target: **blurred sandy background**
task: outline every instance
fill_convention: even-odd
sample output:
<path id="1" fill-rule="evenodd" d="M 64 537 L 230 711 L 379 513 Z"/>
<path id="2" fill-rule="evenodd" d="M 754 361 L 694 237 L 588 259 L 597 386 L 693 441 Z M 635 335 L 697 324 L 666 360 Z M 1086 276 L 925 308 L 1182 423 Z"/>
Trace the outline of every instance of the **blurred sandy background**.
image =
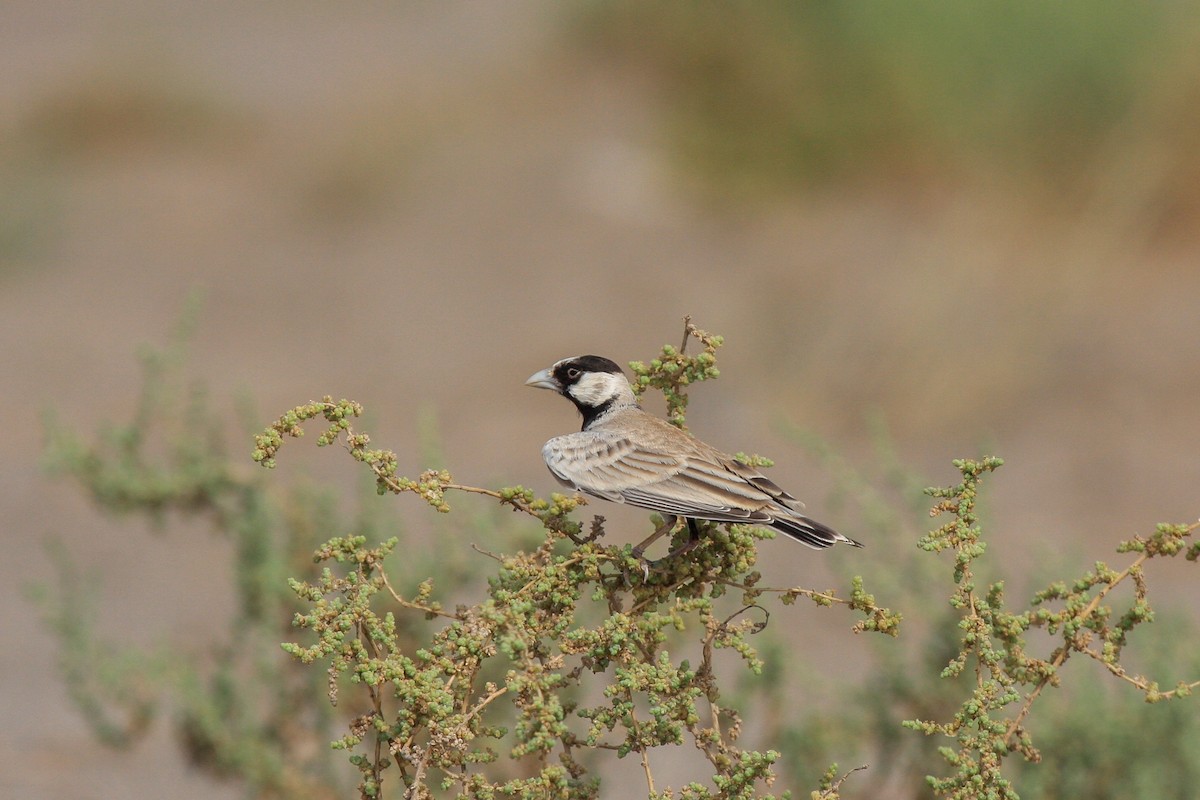
<path id="1" fill-rule="evenodd" d="M 164 340 L 192 288 L 206 296 L 190 367 L 230 411 L 238 392 L 252 393 L 265 421 L 289 406 L 329 393 L 361 400 L 374 414 L 373 433 L 414 472 L 417 413 L 436 412 L 449 466 L 463 482 L 552 486 L 537 454 L 542 440 L 576 425 L 570 407 L 522 387 L 523 378 L 560 357 L 592 351 L 625 362 L 679 341 L 683 313 L 726 337 L 720 381 L 694 391 L 691 429 L 719 446 L 774 455 L 777 480 L 821 509 L 831 481 L 779 429 L 789 421 L 817 431 L 854 459 L 870 457 L 865 419 L 881 413 L 903 458 L 939 482 L 953 478 L 948 459 L 991 451 L 1007 459 L 991 494 L 997 558 L 1019 566 L 1029 548 L 1075 550 L 1089 564 L 1121 538 L 1200 515 L 1200 421 L 1196 412 L 1200 353 L 1200 17 L 1179 7 L 1140 21 L 1113 12 L 1107 35 L 1063 40 L 1071 3 L 1041 23 L 1022 5 L 1029 30 L 975 31 L 959 11 L 927 40 L 956 42 L 968 74 L 921 70 L 921 37 L 866 30 L 858 52 L 813 33 L 814 55 L 754 39 L 768 24 L 688 22 L 615 4 L 598 16 L 546 2 L 180 4 L 142 0 L 84 4 L 11 0 L 0 7 L 0 389 L 7 412 L 0 485 L 6 554 L 0 563 L 0 795 L 13 798 L 236 797 L 239 791 L 187 769 L 164 731 L 117 755 L 94 744 L 62 691 L 52 644 L 20 588 L 51 573 L 42 540 L 54 534 L 103 579 L 103 627 L 120 640 L 202 643 L 223 617 L 224 543 L 205 534 L 150 538 L 140 526 L 97 517 L 78 494 L 39 473 L 40 411 L 50 403 L 82 429 L 128 414 L 139 386 L 135 347 Z M 822 581 L 820 557 L 775 543 L 766 570 L 769 583 Z M 1200 603 L 1194 572 L 1173 564 L 1151 582 L 1182 605 Z M 786 81 L 774 91 L 706 90 L 775 71 Z M 994 34 L 1031 52 L 971 53 Z M 341 474 L 353 466 L 306 453 L 298 461 Z M 883 94 L 870 74 L 900 76 Z M 1112 76 L 1085 69 L 1110 55 Z M 1031 75 L 1005 77 L 1012 64 L 1029 62 Z M 828 72 L 798 80 L 809 60 Z"/>

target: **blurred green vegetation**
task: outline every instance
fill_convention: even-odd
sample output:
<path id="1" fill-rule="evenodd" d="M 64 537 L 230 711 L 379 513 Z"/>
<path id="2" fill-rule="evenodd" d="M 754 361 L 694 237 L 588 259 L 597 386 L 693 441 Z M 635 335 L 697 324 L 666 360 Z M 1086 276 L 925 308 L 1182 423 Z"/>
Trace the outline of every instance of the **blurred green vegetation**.
<path id="1" fill-rule="evenodd" d="M 14 271 L 36 260 L 46 247 L 58 218 L 61 201 L 52 180 L 42 171 L 31 165 L 24 155 L 13 151 L 18 148 L 0 146 L 0 278 L 6 278 Z"/>
<path id="2" fill-rule="evenodd" d="M 301 476 L 279 490 L 268 485 L 239 449 L 232 456 L 225 447 L 228 433 L 243 441 L 259 418 L 245 399 L 233 410 L 213 403 L 202 383 L 186 374 L 187 346 L 200 305 L 194 297 L 168 346 L 141 351 L 144 383 L 128 422 L 104 425 L 96 436 L 84 436 L 53 412 L 46 416 L 46 465 L 51 473 L 78 484 L 102 514 L 120 516 L 158 536 L 178 535 L 180 527 L 201 522 L 210 533 L 228 541 L 228 569 L 212 568 L 212 574 L 227 574 L 230 584 L 213 591 L 233 598 L 236 607 L 223 632 L 204 642 L 187 635 L 140 649 L 98 634 L 101 607 L 96 600 L 102 575 L 80 565 L 52 539 L 47 547 L 58 574 L 57 582 L 29 587 L 48 628 L 60 641 L 59 665 L 70 696 L 98 740 L 117 749 L 134 746 L 165 715 L 189 762 L 213 776 L 242 783 L 248 797 L 320 800 L 348 795 L 354 785 L 327 744 L 347 722 L 353 710 L 332 708 L 323 698 L 337 682 L 324 672 L 302 668 L 280 649 L 280 642 L 293 637 L 293 616 L 304 608 L 288 585 L 289 578 L 317 579 L 313 550 L 334 532 L 379 539 L 404 534 L 404 522 L 394 506 L 378 499 L 372 481 L 362 480 L 349 500 Z M 434 574 L 456 588 L 479 579 L 483 559 L 466 558 L 457 538 L 436 535 L 429 543 L 388 561 L 395 580 L 411 585 Z M 512 532 L 511 515 L 489 508 L 462 520 L 467 529 Z M 402 616 L 397 631 L 410 646 L 420 622 Z M 428 434 L 419 442 L 422 455 L 436 462 L 442 456 Z M 139 601 L 150 607 L 164 599 L 143 593 Z"/>
<path id="3" fill-rule="evenodd" d="M 1165 800 L 1193 798 L 1200 783 L 1200 716 L 1193 700 L 1148 705 L 1140 695 L 1118 685 L 1091 664 L 1070 664 L 1063 674 L 1063 687 L 1047 698 L 1044 706 L 1030 724 L 1031 733 L 1045 756 L 1039 764 L 1018 763 L 1013 778 L 1026 800 L 1084 797 L 1100 800 L 1122 800 L 1126 798 L 1158 798 Z M 1152 629 L 1136 642 L 1139 671 L 1162 677 L 1164 684 L 1200 674 L 1200 653 L 1195 646 L 1199 631 L 1178 609 L 1160 615 Z"/>
<path id="4" fill-rule="evenodd" d="M 492 562 L 464 545 L 476 541 L 508 552 L 500 577 L 489 577 L 492 592 L 512 582 L 526 602 L 521 615 L 543 602 L 531 587 L 547 585 L 552 604 L 531 617 L 548 625 L 564 596 L 588 582 L 601 579 L 622 554 L 588 540 L 572 548 L 561 531 L 582 535 L 582 525 L 548 506 L 537 506 L 523 489 L 492 494 L 542 520 L 548 530 L 534 531 L 500 506 L 472 515 L 439 516 L 437 536 L 378 565 L 362 543 L 408 536 L 393 504 L 374 496 L 377 483 L 389 488 L 384 451 L 359 452 L 375 471 L 352 512 L 329 491 L 304 481 L 276 490 L 222 445 L 230 417 L 216 410 L 201 386 L 182 375 L 189 320 L 167 349 L 145 351 L 146 386 L 128 424 L 108 427 L 91 443 L 62 421 L 49 421 L 51 467 L 78 482 L 104 512 L 146 518 L 165 536 L 179 519 L 207 520 L 215 534 L 228 538 L 235 612 L 225 634 L 206 644 L 167 642 L 143 651 L 100 638 L 88 580 L 61 550 L 53 552 L 63 580 L 37 591 L 47 627 L 61 639 L 60 663 L 69 693 L 99 739 L 113 746 L 131 746 L 164 710 L 171 713 L 182 748 L 196 765 L 218 776 L 241 781 L 253 798 L 348 796 L 350 770 L 325 745 L 334 738 L 349 748 L 368 735 L 361 694 L 378 664 L 368 657 L 349 678 L 293 660 L 278 644 L 295 639 L 294 621 L 365 612 L 364 598 L 348 603 L 316 593 L 305 603 L 288 588 L 321 583 L 312 550 L 333 535 L 321 551 L 329 559 L 337 541 L 351 564 L 381 566 L 401 593 L 419 592 L 405 609 L 382 603 L 389 630 L 376 632 L 400 655 L 421 654 L 422 643 L 458 630 L 467 607 L 423 613 L 435 583 L 443 600 L 471 600 Z M 978 674 L 973 667 L 952 676 L 945 667 L 969 653 L 963 639 L 964 610 L 951 605 L 947 560 L 915 546 L 929 524 L 927 482 L 903 465 L 880 424 L 875 423 L 876 455 L 864 468 L 850 463 L 817 437 L 792 428 L 787 436 L 807 449 L 836 480 L 832 504 L 869 549 L 829 554 L 843 583 L 863 581 L 905 616 L 901 637 L 871 637 L 856 669 L 830 675 L 814 669 L 788 625 L 737 621 L 747 638 L 720 642 L 762 669 L 721 685 L 720 715 L 745 738 L 737 747 L 769 746 L 777 755 L 755 764 L 745 796 L 774 769 L 788 786 L 825 786 L 821 799 L 839 796 L 829 763 L 872 765 L 850 775 L 843 789 L 849 797 L 902 798 L 931 796 L 927 774 L 944 770 L 945 737 L 904 731 L 901 720 L 951 720 L 970 705 Z M 1042 754 L 1040 764 L 1009 757 L 1003 773 L 1025 798 L 1190 798 L 1200 780 L 1200 717 L 1183 689 L 1174 702 L 1146 704 L 1156 690 L 1138 691 L 1105 674 L 1101 665 L 1082 657 L 1061 666 L 1062 686 L 1048 685 L 1023 725 Z M 697 600 L 716 560 L 732 554 L 749 570 L 755 545 L 737 525 L 731 532 L 711 528 L 709 545 L 642 583 L 616 572 L 598 584 L 592 602 L 610 591 L 610 609 L 580 607 L 579 631 L 608 631 L 654 618 L 650 603 Z M 1195 624 L 1166 608 L 1157 624 L 1137 629 L 1123 665 L 1171 686 L 1200 675 Z M 1079 569 L 1064 555 L 1044 563 L 1009 595 L 1019 598 Z M 1120 617 L 1124 587 L 1105 599 L 1093 621 L 1072 617 L 1103 641 Z M 1023 582 L 979 551 L 967 558 L 980 588 L 1002 578 Z M 542 778 L 528 761 L 499 766 L 501 778 L 534 787 Z M 604 773 L 580 737 L 566 750 L 570 767 Z M 507 660 L 490 660 L 480 708 L 497 698 Z M 450 478 L 434 471 L 426 484 L 408 486 L 438 507 Z M 595 685 L 553 691 L 565 709 L 595 701 Z M 416 449 L 436 468 L 443 460 L 428 418 Z M 673 674 L 680 638 L 673 634 L 653 643 L 663 649 L 655 664 Z M 374 758 L 354 754 L 375 787 L 388 759 L 377 743 Z M 1021 646 L 1046 655 L 1060 638 L 1032 628 Z M 934 494 L 960 513 L 974 486 Z M 724 600 L 747 606 L 713 630 L 759 604 L 744 586 Z M 632 591 L 642 614 L 623 613 L 622 596 Z M 1097 585 L 1070 578 L 1083 603 Z M 664 741 L 637 740 L 646 748 L 675 746 L 669 729 Z M 686 360 L 675 348 L 664 349 L 663 364 Z M 1036 671 L 1016 683 L 1024 694 L 1039 679 Z M 570 790 L 587 797 L 598 785 L 581 781 Z M 366 446 L 337 416 L 334 426 Z M 1010 710 L 1001 706 L 992 721 L 1007 723 Z M 1127 618 L 1132 626 L 1154 619 L 1152 614 Z M 1190 544 L 1187 558 L 1200 557 L 1200 544 Z M 726 754 L 763 755 L 730 746 Z M 998 626 L 986 638 L 1006 642 Z M 372 727 L 389 726 L 381 714 Z"/>
<path id="5" fill-rule="evenodd" d="M 198 81 L 188 69 L 168 58 L 145 56 L 94 65 L 50 86 L 30 105 L 13 134 L 47 164 L 110 157 L 121 154 L 139 157 L 156 150 L 203 146 L 226 148 L 251 133 L 252 114 L 237 106 L 219 91 Z"/>
<path id="6" fill-rule="evenodd" d="M 1194 177 L 1200 175 L 1200 155 L 1186 143 L 1200 135 L 1197 8 L 1186 4 L 1134 4 L 1105 1 L 957 3 L 935 0 L 882 4 L 819 2 L 642 3 L 631 0 L 593 2 L 577 22 L 583 39 L 608 56 L 653 77 L 668 115 L 668 141 L 685 174 L 702 174 L 714 193 L 748 200 L 789 191 L 913 180 L 936 183 L 981 179 L 1045 191 L 1058 202 L 1092 189 L 1097 176 L 1139 162 L 1147 145 Z M 1196 189 L 1170 175 L 1165 171 L 1156 190 L 1164 221 L 1185 206 L 1195 214 Z"/>
<path id="7" fill-rule="evenodd" d="M 62 233 L 66 187 L 79 179 L 86 166 L 116 159 L 144 160 L 154 152 L 200 149 L 229 152 L 244 146 L 253 129 L 253 115 L 190 76 L 188 70 L 167 58 L 123 59 L 90 65 L 48 85 L 14 116 L 13 124 L 0 127 L 0 271 L 35 262 L 53 247 Z"/>
<path id="8" fill-rule="evenodd" d="M 939 673 L 960 652 L 960 615 L 945 599 L 947 565 L 912 544 L 929 525 L 928 498 L 922 487 L 932 482 L 902 463 L 881 419 L 869 420 L 876 454 L 868 465 L 852 464 L 819 436 L 792 425 L 783 433 L 811 454 L 836 481 L 828 503 L 841 518 L 858 519 L 873 552 L 868 564 L 856 559 L 852 569 L 905 614 L 904 648 L 871 639 L 867 673 L 855 684 L 819 679 L 821 703 L 794 717 L 773 716 L 783 752 L 799 754 L 786 764 L 797 785 L 813 782 L 826 760 L 855 758 L 873 767 L 855 778 L 856 797 L 932 797 L 923 774 L 938 763 L 945 739 L 909 736 L 895 726 L 898 719 L 950 719 L 977 680 L 973 667 L 953 678 Z M 1004 768 L 1022 798 L 1032 800 L 1078 797 L 1116 798 L 1149 797 L 1186 800 L 1200 781 L 1200 717 L 1191 698 L 1165 703 L 1147 703 L 1147 695 L 1116 682 L 1094 661 L 1079 659 L 1060 668 L 1061 684 L 1043 691 L 1025 726 L 1042 757 L 1037 762 L 1011 757 Z M 1130 670 L 1151 676 L 1165 687 L 1200 676 L 1200 654 L 1191 644 L 1199 633 L 1190 614 L 1159 597 L 1161 609 L 1131 637 Z M 1033 568 L 1022 575 L 986 556 L 973 562 L 978 587 L 1005 580 L 1018 609 L 1023 599 L 1089 563 L 1081 552 L 1042 552 Z M 765 700 L 768 705 L 788 703 L 785 687 L 814 680 L 813 674 L 782 675 Z M 1055 638 L 1033 634 L 1028 650 L 1050 653 Z M 844 576 L 851 567 L 835 552 L 835 571 Z M 1121 590 L 1128 601 L 1109 598 L 1116 606 L 1136 600 L 1137 591 Z"/>

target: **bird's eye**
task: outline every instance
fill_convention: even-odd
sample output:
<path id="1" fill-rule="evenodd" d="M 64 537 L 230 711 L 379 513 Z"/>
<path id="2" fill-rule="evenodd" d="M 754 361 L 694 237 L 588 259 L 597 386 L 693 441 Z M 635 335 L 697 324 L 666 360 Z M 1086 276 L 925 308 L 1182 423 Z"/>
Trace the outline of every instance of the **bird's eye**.
<path id="1" fill-rule="evenodd" d="M 581 370 L 577 368 L 572 367 L 568 369 L 566 374 L 568 378 L 573 380 L 578 378 L 581 374 Z"/>

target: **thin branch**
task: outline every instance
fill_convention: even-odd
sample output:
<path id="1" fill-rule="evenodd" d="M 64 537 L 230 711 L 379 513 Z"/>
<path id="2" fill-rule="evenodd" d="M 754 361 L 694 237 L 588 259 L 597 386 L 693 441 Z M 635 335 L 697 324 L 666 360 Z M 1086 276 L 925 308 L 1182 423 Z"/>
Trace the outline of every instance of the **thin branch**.
<path id="1" fill-rule="evenodd" d="M 503 563 L 504 559 L 499 555 L 487 550 L 481 548 L 474 543 L 471 543 L 472 549 L 479 553 L 488 557 L 498 562 Z"/>
<path id="2" fill-rule="evenodd" d="M 1007 729 L 1004 739 L 1005 746 L 1011 746 L 1011 741 L 1018 731 L 1022 722 L 1029 712 L 1033 703 L 1057 673 L 1059 669 L 1069 656 L 1072 649 L 1068 641 L 1064 645 L 1056 650 L 1050 663 L 1052 668 L 1051 673 L 1042 678 L 1026 698 L 1021 708 Z M 1143 550 L 1132 563 L 1103 587 L 1084 609 L 1074 616 L 1072 620 L 1082 620 L 1090 617 L 1114 588 L 1137 571 L 1152 556 Z M 1150 687 L 1144 680 L 1130 678 L 1120 666 L 1109 663 L 1089 648 L 1084 647 L 1079 650 L 1098 660 L 1115 675 L 1148 692 Z M 1163 699 L 1178 694 L 1178 688 L 1160 694 Z M 1200 520 L 1186 527 L 1190 533 L 1200 527 Z M 1200 686 L 1200 680 L 1186 685 L 1189 690 Z"/>
<path id="3" fill-rule="evenodd" d="M 466 716 L 463 721 L 464 726 L 467 723 L 492 702 L 501 696 L 508 692 L 508 687 L 504 686 L 498 688 L 478 703 Z"/>
<path id="4" fill-rule="evenodd" d="M 984 675 L 984 668 L 983 659 L 979 657 L 979 647 L 977 643 L 973 648 L 976 652 L 975 665 L 975 669 L 977 680 L 977 688 L 982 690 L 985 682 Z M 967 599 L 969 603 L 970 611 L 970 620 L 983 622 L 978 613 L 975 600 L 974 589 L 972 588 L 967 591 Z M 974 584 L 973 575 L 968 567 L 964 567 L 963 574 L 963 582 L 973 587 Z M 995 666 L 992 671 L 995 672 Z"/>
<path id="5" fill-rule="evenodd" d="M 781 588 L 777 587 L 752 586 L 722 578 L 718 578 L 713 581 L 732 588 L 739 589 L 743 591 L 768 593 L 787 594 L 805 597 L 820 603 L 835 603 L 849 605 L 854 601 L 850 599 L 842 598 L 831 592 L 821 592 L 800 587 Z"/>
<path id="6" fill-rule="evenodd" d="M 868 769 L 868 765 L 864 764 L 850 770 L 831 783 L 828 789 L 820 792 L 820 794 L 814 793 L 815 799 L 837 797 L 843 783 L 854 773 Z"/>
<path id="7" fill-rule="evenodd" d="M 460 615 L 447 612 L 417 603 L 403 599 L 398 594 L 391 585 L 385 572 L 381 569 L 379 573 L 382 579 L 384 585 L 392 596 L 395 602 L 403 607 L 451 619 L 458 620 L 463 618 Z"/>
<path id="8" fill-rule="evenodd" d="M 445 489 L 451 489 L 471 493 L 482 494 L 503 501 L 503 497 L 498 491 L 483 488 L 464 485 L 453 483 L 448 483 L 443 485 Z"/>
<path id="9" fill-rule="evenodd" d="M 1021 724 L 1030 711 L 1033 704 L 1054 677 L 1070 655 L 1072 649 L 1067 642 L 1056 650 L 1050 663 L 1052 670 L 1042 678 L 1026 698 L 1018 712 L 1008 727 L 1003 740 L 1006 746 L 1011 747 L 1012 740 L 1020 728 Z M 1073 619 L 1085 619 L 1091 616 L 1109 592 L 1130 575 L 1135 568 L 1139 567 L 1149 558 L 1149 554 L 1143 552 L 1125 570 L 1120 573 L 1102 589 L 1082 611 L 1075 615 Z"/>
<path id="10" fill-rule="evenodd" d="M 1101 654 L 1090 648 L 1085 648 L 1081 652 L 1091 657 L 1099 662 L 1115 676 L 1129 683 L 1140 690 L 1148 694 L 1152 691 L 1152 683 L 1142 676 L 1130 676 L 1122 666 L 1105 660 Z M 1168 699 L 1180 693 L 1180 689 L 1187 693 L 1200 686 L 1200 680 L 1187 683 L 1183 683 L 1168 691 L 1156 691 L 1156 699 Z"/>
<path id="11" fill-rule="evenodd" d="M 656 595 L 651 595 L 646 598 L 631 608 L 629 614 L 635 614 L 647 607 L 659 603 L 661 599 Z M 670 585 L 664 590 L 668 593 L 673 593 L 679 588 L 690 583 L 695 579 L 691 575 Z"/>
<path id="12" fill-rule="evenodd" d="M 644 742 L 641 741 L 640 724 L 637 718 L 633 704 L 632 692 L 626 692 L 631 704 L 630 711 L 630 717 L 633 723 L 633 730 L 641 760 L 642 767 L 644 771 L 648 787 L 649 796 L 653 796 L 655 793 L 654 781 L 649 762 L 647 749 Z"/>
<path id="13" fill-rule="evenodd" d="M 710 699 L 709 703 L 712 717 L 712 729 L 715 735 L 716 740 L 723 744 L 723 738 L 721 730 L 720 717 L 720 707 L 715 702 Z"/>

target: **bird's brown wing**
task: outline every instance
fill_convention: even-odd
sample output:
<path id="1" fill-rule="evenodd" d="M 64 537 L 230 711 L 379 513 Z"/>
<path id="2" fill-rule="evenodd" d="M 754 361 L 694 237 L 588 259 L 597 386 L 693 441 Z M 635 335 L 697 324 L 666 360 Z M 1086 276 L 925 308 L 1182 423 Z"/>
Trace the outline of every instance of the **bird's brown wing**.
<path id="1" fill-rule="evenodd" d="M 648 442 L 635 442 L 632 438 L 613 431 L 575 433 L 550 440 L 542 450 L 549 469 L 563 482 L 589 494 L 667 514 L 730 522 L 771 520 L 773 516 L 763 509 L 784 498 L 795 500 L 755 471 L 701 446 L 671 447 L 672 453 L 655 437 L 648 437 Z"/>
<path id="2" fill-rule="evenodd" d="M 623 502 L 622 492 L 630 489 L 658 482 L 673 476 L 686 466 L 684 459 L 653 449 L 639 448 L 627 437 L 607 432 L 583 432 L 550 439 L 543 448 L 543 457 L 550 471 L 561 481 L 583 491 L 618 502 Z"/>

